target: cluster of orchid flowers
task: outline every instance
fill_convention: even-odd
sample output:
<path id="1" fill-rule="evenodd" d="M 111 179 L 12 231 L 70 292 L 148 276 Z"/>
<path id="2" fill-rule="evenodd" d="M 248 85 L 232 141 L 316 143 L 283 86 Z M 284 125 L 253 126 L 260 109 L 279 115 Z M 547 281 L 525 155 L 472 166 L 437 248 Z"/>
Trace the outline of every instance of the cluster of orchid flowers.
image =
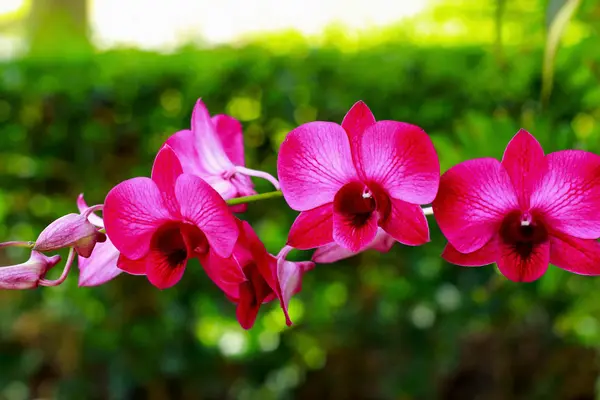
<path id="1" fill-rule="evenodd" d="M 80 286 L 101 285 L 123 272 L 144 276 L 156 287 L 163 290 L 180 282 L 189 259 L 197 258 L 210 279 L 237 305 L 236 316 L 242 328 L 251 329 L 262 304 L 278 299 L 289 326 L 291 322 L 287 310 L 291 297 L 301 289 L 302 276 L 317 263 L 331 263 L 371 249 L 387 253 L 396 241 L 413 247 L 430 241 L 427 215 L 433 215 L 448 242 L 441 256 L 450 263 L 473 267 L 496 263 L 501 273 L 512 281 L 530 282 L 542 277 L 550 263 L 571 272 L 584 275 L 600 275 L 600 156 L 585 151 L 567 150 L 546 155 L 536 138 L 521 129 L 508 144 L 501 162 L 493 158 L 470 159 L 451 168 L 440 177 L 440 165 L 434 145 L 427 134 L 418 126 L 396 121 L 377 121 L 365 103 L 359 101 L 350 109 L 340 125 L 332 122 L 308 122 L 289 132 L 281 146 L 277 164 L 279 181 L 267 173 L 245 168 L 242 127 L 238 121 L 228 115 L 211 116 L 200 99 L 193 110 L 191 129 L 177 132 L 166 141 L 155 158 L 150 177 L 136 177 L 120 183 L 107 194 L 104 204 L 88 207 L 81 195 L 76 202 L 80 212 L 63 216 L 44 229 L 35 242 L 7 242 L 0 245 L 31 247 L 31 257 L 26 263 L 0 268 L 0 289 L 23 289 L 58 285 L 66 279 L 77 254 Z M 276 256 L 269 253 L 248 222 L 233 215 L 245 212 L 248 202 L 269 198 L 282 194 L 289 206 L 300 213 L 291 228 L 286 244 Z M 68 259 L 60 278 L 48 281 L 45 274 L 60 261 L 60 257 L 43 254 L 70 247 Z M 285 259 L 292 249 L 316 249 L 311 261 L 292 262 Z M 249 176 L 265 178 L 275 186 L 276 191 L 257 195 Z M 94 213 L 102 210 L 103 219 Z"/>

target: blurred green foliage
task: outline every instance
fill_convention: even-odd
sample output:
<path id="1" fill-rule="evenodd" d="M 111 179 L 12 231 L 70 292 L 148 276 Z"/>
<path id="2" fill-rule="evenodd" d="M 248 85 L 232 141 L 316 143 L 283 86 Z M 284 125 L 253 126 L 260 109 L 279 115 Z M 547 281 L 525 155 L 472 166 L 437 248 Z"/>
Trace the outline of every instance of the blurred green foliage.
<path id="1" fill-rule="evenodd" d="M 591 399 L 598 374 L 597 351 L 600 335 L 600 295 L 598 278 L 576 276 L 551 266 L 544 278 L 532 284 L 515 284 L 501 277 L 493 267 L 463 268 L 447 264 L 439 257 L 445 241 L 431 217 L 432 243 L 417 248 L 396 245 L 389 254 L 367 253 L 333 265 L 323 265 L 306 275 L 303 292 L 292 301 L 291 312 L 295 325 L 286 329 L 278 304 L 265 306 L 253 330 L 245 333 L 236 323 L 234 308 L 208 279 L 198 264 L 192 262 L 179 286 L 160 292 L 140 277 L 122 276 L 99 288 L 77 288 L 76 275 L 59 287 L 23 292 L 0 292 L 0 398 L 121 399 L 135 398 L 238 399 L 419 399 L 423 398 L 472 399 Z M 127 49 L 67 60 L 23 59 L 0 65 L 0 240 L 32 240 L 49 221 L 75 209 L 75 197 L 83 191 L 89 203 L 100 203 L 111 186 L 133 176 L 148 175 L 155 152 L 169 135 L 188 126 L 194 101 L 201 96 L 212 113 L 229 113 L 244 124 L 247 166 L 275 173 L 276 151 L 289 129 L 314 119 L 340 122 L 355 100 L 364 99 L 378 119 L 393 119 L 418 124 L 432 136 L 444 169 L 473 157 L 501 157 L 505 145 L 521 126 L 536 135 L 548 152 L 575 147 L 600 153 L 600 58 L 597 26 L 588 23 L 588 36 L 558 51 L 553 92 L 545 109 L 539 105 L 543 43 L 529 42 L 502 47 L 502 58 L 485 46 L 416 44 L 392 36 L 354 52 L 330 39 L 316 49 L 294 35 L 267 39 L 243 46 L 200 50 L 189 46 L 169 56 Z M 272 253 L 282 246 L 295 215 L 280 198 L 250 205 L 243 218 L 249 220 Z M 1 266 L 27 257 L 20 249 L 0 255 Z M 270 191 L 269 183 L 256 180 L 257 191 Z M 589 7 L 583 17 L 594 19 L 599 9 Z M 291 255 L 307 259 L 310 251 Z"/>

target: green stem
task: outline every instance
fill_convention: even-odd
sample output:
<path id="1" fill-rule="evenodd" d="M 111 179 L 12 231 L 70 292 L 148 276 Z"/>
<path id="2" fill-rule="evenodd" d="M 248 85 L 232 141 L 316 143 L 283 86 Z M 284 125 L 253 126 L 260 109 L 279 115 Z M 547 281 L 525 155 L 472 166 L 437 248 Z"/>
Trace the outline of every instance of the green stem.
<path id="1" fill-rule="evenodd" d="M 243 204 L 260 201 L 283 196 L 282 192 L 279 190 L 275 191 L 248 196 L 230 199 L 225 202 L 229 205 L 234 205 Z"/>
<path id="2" fill-rule="evenodd" d="M 8 242 L 0 243 L 0 248 L 7 247 L 21 247 L 32 248 L 35 246 L 35 242 L 29 241 L 10 241 Z"/>

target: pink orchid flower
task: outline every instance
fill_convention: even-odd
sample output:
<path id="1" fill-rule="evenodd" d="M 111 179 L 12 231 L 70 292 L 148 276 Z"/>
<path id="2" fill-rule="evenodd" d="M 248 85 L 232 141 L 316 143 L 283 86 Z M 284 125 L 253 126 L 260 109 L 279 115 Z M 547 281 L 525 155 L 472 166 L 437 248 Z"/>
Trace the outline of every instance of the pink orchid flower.
<path id="1" fill-rule="evenodd" d="M 182 278 L 188 259 L 202 257 L 211 250 L 221 257 L 230 257 L 238 236 L 236 221 L 222 197 L 209 185 L 199 177 L 182 172 L 182 167 L 176 155 L 169 146 L 165 144 L 158 153 L 153 166 L 151 178 L 139 177 L 122 182 L 111 190 L 106 197 L 104 211 L 104 222 L 107 233 L 114 245 L 121 254 L 118 261 L 118 267 L 125 272 L 136 275 L 145 275 L 154 286 L 163 289 L 173 286 Z"/>
<path id="2" fill-rule="evenodd" d="M 589 275 L 600 275 L 600 245 L 596 240 L 600 235 L 600 157 L 588 152 L 576 150 L 559 151 L 546 155 L 538 141 L 528 131 L 520 130 L 508 144 L 501 162 L 492 158 L 483 158 L 466 161 L 453 167 L 442 175 L 438 195 L 433 204 L 434 215 L 443 233 L 449 242 L 441 256 L 449 262 L 464 266 L 481 266 L 496 262 L 501 273 L 512 281 L 530 282 L 538 279 L 546 272 L 549 263 L 576 274 Z"/>
<path id="3" fill-rule="evenodd" d="M 237 304 L 236 314 L 239 323 L 245 329 L 250 329 L 254 324 L 261 305 L 278 298 L 284 312 L 287 324 L 291 325 L 288 310 L 289 301 L 293 295 L 301 290 L 302 275 L 315 265 L 311 262 L 294 262 L 286 261 L 284 257 L 275 257 L 268 253 L 263 244 L 247 222 L 238 220 L 240 235 L 231 256 L 226 258 L 220 257 L 213 252 L 208 253 L 202 262 L 208 275 L 230 300 Z"/>
<path id="4" fill-rule="evenodd" d="M 78 264 L 80 272 L 78 285 L 81 287 L 90 286 L 97 286 L 105 283 L 113 279 L 122 272 L 117 266 L 117 262 L 120 253 L 107 235 L 105 242 L 96 244 L 90 258 L 78 257 Z M 104 228 L 104 222 L 102 218 L 90 212 L 88 219 L 90 223 L 99 228 Z M 77 200 L 77 205 L 80 212 L 82 213 L 89 208 L 84 199 L 83 194 L 80 194 Z"/>
<path id="5" fill-rule="evenodd" d="M 209 112 L 200 98 L 194 108 L 191 121 L 191 130 L 182 130 L 171 136 L 166 142 L 175 152 L 181 163 L 184 172 L 201 177 L 209 184 L 226 200 L 256 194 L 253 184 L 248 176 L 255 176 L 269 180 L 279 190 L 279 183 L 274 177 L 265 172 L 252 170 L 245 167 L 243 137 L 241 124 L 235 119 L 227 115 L 216 115 L 211 118 Z M 246 205 L 233 206 L 235 212 L 245 211 Z"/>
<path id="6" fill-rule="evenodd" d="M 27 289 L 33 289 L 44 283 L 44 277 L 48 271 L 61 261 L 61 257 L 58 255 L 48 257 L 41 253 L 36 251 L 32 251 L 29 260 L 24 263 L 12 266 L 0 267 L 0 289 L 20 290 Z"/>
<path id="7" fill-rule="evenodd" d="M 353 253 L 359 252 L 372 245 L 380 228 L 394 239 L 406 245 L 419 245 L 429 241 L 429 231 L 427 221 L 420 205 L 432 202 L 437 192 L 439 180 L 439 161 L 431 140 L 421 128 L 410 124 L 393 121 L 376 121 L 368 107 L 362 102 L 357 102 L 345 117 L 341 125 L 329 122 L 313 122 L 302 125 L 290 132 L 282 144 L 278 159 L 278 169 L 283 195 L 291 208 L 301 212 L 291 228 L 288 239 L 288 245 L 302 250 L 334 244 Z"/>

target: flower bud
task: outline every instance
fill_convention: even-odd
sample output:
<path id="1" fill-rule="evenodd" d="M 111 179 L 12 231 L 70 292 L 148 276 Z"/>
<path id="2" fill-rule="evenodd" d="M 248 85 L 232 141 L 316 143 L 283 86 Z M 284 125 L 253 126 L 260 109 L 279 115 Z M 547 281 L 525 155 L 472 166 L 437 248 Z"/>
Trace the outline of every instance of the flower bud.
<path id="1" fill-rule="evenodd" d="M 36 241 L 34 250 L 42 252 L 53 251 L 64 248 L 73 247 L 80 257 L 88 258 L 91 254 L 96 243 L 105 241 L 106 237 L 104 233 L 99 232 L 97 227 L 92 224 L 88 219 L 89 215 L 99 207 L 94 206 L 87 209 L 81 214 L 68 214 L 54 221 L 43 230 Z"/>
<path id="2" fill-rule="evenodd" d="M 15 290 L 36 288 L 41 280 L 50 269 L 60 262 L 61 258 L 59 255 L 48 257 L 43 254 L 33 250 L 28 261 L 24 263 L 12 266 L 0 267 L 0 289 L 10 289 Z"/>

